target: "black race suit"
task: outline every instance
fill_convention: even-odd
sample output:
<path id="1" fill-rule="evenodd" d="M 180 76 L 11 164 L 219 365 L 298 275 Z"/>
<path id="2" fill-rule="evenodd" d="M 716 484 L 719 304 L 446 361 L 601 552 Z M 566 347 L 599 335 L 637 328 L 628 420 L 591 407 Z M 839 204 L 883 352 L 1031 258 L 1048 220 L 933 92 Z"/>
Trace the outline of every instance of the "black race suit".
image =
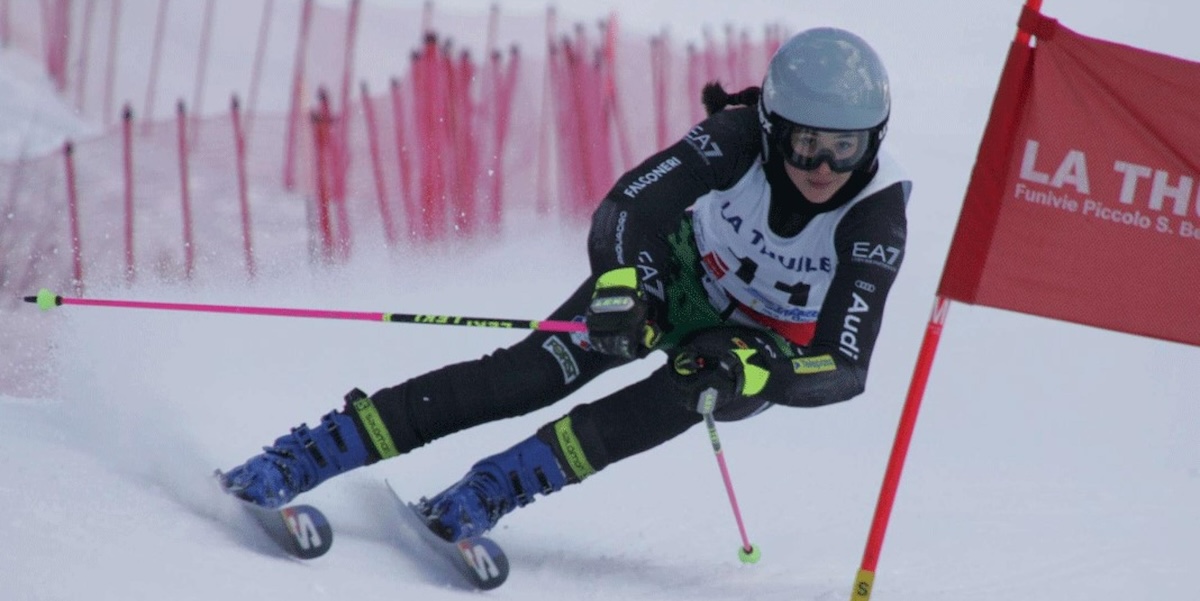
<path id="1" fill-rule="evenodd" d="M 819 205 L 806 201 L 791 184 L 778 160 L 764 162 L 761 131 L 753 109 L 738 108 L 715 113 L 682 139 L 621 176 L 594 213 L 588 244 L 592 273 L 548 319 L 582 319 L 598 274 L 619 266 L 638 265 L 656 319 L 666 330 L 660 348 L 668 349 L 684 342 L 689 331 L 726 324 L 752 325 L 777 331 L 792 341 L 787 352 L 773 356 L 767 387 L 752 399 L 717 412 L 718 419 L 740 419 L 775 404 L 810 408 L 846 400 L 862 393 L 886 298 L 901 262 L 906 232 L 905 205 L 910 187 L 885 154 L 869 170 L 855 174 L 833 199 Z M 553 404 L 624 360 L 589 350 L 586 336 L 533 332 L 520 342 L 475 360 L 450 365 L 374 393 L 372 398 L 400 454 L 443 436 L 496 419 L 521 415 Z M 556 450 L 572 481 L 671 439 L 703 419 L 685 405 L 663 366 L 646 378 L 598 400 L 573 407 L 565 417 L 545 425 L 537 434 Z M 819 292 L 820 304 L 806 309 L 772 306 L 781 315 L 799 316 L 800 324 L 756 314 L 756 288 L 805 293 L 796 302 L 813 305 L 810 290 Z M 707 231 L 706 246 L 715 247 L 726 230 L 746 234 L 742 246 L 757 244 L 755 252 L 736 257 L 740 263 L 732 266 L 698 255 L 697 230 Z M 810 248 L 828 248 L 802 257 L 782 256 L 763 244 L 766 237 L 782 244 L 799 241 L 818 229 Z M 758 195 L 767 224 L 748 224 L 734 212 Z M 761 281 L 756 272 L 790 273 L 814 283 Z M 688 210 L 706 202 L 721 202 L 710 211 Z M 718 214 L 729 224 L 695 222 Z M 733 294 L 725 294 L 723 282 L 741 283 Z M 662 353 L 652 353 L 646 360 L 662 361 Z"/>

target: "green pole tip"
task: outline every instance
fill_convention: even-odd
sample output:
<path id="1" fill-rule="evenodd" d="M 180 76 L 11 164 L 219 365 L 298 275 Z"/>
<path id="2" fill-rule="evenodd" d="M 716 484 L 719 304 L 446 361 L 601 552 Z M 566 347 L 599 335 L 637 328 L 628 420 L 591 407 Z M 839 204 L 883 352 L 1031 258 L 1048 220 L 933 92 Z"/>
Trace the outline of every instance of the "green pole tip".
<path id="1" fill-rule="evenodd" d="M 27 297 L 26 300 L 34 299 L 40 310 L 47 311 L 61 304 L 61 297 L 48 289 L 42 288 L 38 293 L 36 297 Z"/>
<path id="2" fill-rule="evenodd" d="M 744 564 L 756 564 L 761 558 L 761 550 L 755 545 L 751 545 L 749 550 L 739 546 L 738 556 L 740 561 Z"/>

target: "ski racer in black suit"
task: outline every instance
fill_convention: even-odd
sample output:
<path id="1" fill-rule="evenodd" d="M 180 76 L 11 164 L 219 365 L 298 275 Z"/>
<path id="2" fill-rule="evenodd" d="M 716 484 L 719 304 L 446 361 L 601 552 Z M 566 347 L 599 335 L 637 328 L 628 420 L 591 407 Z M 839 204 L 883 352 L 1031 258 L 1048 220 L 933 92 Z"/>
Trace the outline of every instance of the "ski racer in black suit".
<path id="1" fill-rule="evenodd" d="M 447 366 L 369 395 L 355 390 L 315 427 L 300 426 L 224 476 L 226 489 L 255 503 L 276 508 L 338 473 L 401 454 L 472 426 L 537 410 L 569 395 L 603 372 L 663 350 L 667 361 L 649 376 L 603 398 L 578 405 L 510 449 L 478 461 L 459 482 L 420 503 L 430 527 L 450 541 L 481 534 L 511 510 L 588 477 L 616 462 L 659 445 L 701 422 L 706 412 L 719 420 L 741 420 L 774 406 L 813 407 L 844 401 L 863 392 L 887 297 L 903 258 L 906 234 L 905 207 L 911 185 L 881 145 L 890 112 L 889 83 L 882 61 L 862 38 L 841 29 L 821 28 L 801 32 L 782 45 L 771 61 L 763 85 L 730 95 L 717 84 L 706 86 L 703 97 L 711 115 L 683 138 L 620 177 L 594 213 L 588 241 L 591 274 L 549 318 L 586 320 L 587 336 L 534 332 L 514 345 L 478 359 Z"/>

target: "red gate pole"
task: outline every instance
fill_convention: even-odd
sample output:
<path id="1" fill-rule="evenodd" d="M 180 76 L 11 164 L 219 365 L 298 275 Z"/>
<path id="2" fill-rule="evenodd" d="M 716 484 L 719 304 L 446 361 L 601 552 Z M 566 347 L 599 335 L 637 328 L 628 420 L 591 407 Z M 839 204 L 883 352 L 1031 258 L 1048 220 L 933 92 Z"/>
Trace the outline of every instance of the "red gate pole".
<path id="1" fill-rule="evenodd" d="M 878 560 L 913 432 L 938 343 L 949 308 L 950 300 L 939 296 L 936 300 L 934 309 L 926 330 L 900 419 L 891 455 L 889 459 L 860 569 L 857 574 L 850 601 L 870 601 Z M 1027 45 L 1031 39 L 1028 34 L 1018 29 L 1015 43 Z M 1041 0 L 1026 0 L 1025 7 L 1034 11 L 1040 10 Z"/>
<path id="2" fill-rule="evenodd" d="M 926 386 L 950 304 L 949 299 L 938 297 L 927 326 L 899 423 L 892 451 L 889 459 L 860 569 L 857 574 L 850 601 L 869 601 L 873 587 L 878 560 L 913 432 Z"/>

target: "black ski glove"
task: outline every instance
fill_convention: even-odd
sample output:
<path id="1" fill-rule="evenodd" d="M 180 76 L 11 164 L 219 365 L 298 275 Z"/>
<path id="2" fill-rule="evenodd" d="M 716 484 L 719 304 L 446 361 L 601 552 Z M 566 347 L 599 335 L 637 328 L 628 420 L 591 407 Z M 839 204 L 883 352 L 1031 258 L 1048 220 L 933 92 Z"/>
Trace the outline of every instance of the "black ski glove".
<path id="1" fill-rule="evenodd" d="M 592 299 L 586 313 L 586 323 L 591 344 L 598 352 L 630 359 L 643 357 L 648 354 L 658 340 L 660 332 L 649 319 L 649 307 L 639 283 L 636 267 L 622 267 L 601 274 L 596 282 Z"/>
<path id="2" fill-rule="evenodd" d="M 673 355 L 671 376 L 682 394 L 681 401 L 686 407 L 702 414 L 711 413 L 740 399 L 754 396 L 764 389 L 770 377 L 767 356 L 774 355 L 767 332 L 744 327 L 722 327 L 703 331 L 678 348 Z"/>

